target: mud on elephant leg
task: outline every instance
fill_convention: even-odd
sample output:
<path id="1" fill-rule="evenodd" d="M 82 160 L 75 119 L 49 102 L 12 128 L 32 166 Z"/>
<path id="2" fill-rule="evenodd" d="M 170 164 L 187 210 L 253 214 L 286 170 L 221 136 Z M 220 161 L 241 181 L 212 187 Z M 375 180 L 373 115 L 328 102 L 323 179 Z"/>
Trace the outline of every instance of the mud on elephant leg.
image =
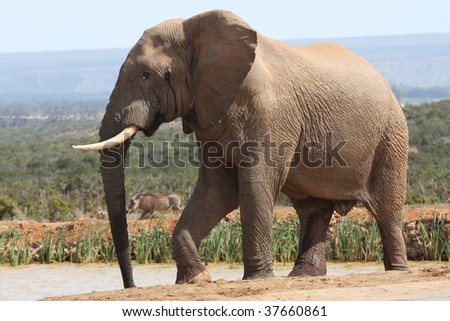
<path id="1" fill-rule="evenodd" d="M 311 276 L 326 275 L 327 270 L 326 266 L 325 245 L 328 227 L 334 208 L 334 204 L 330 201 L 312 198 L 301 201 L 292 200 L 300 221 L 300 236 L 298 254 L 294 267 L 288 276 Z"/>
<path id="2" fill-rule="evenodd" d="M 187 283 L 199 281 L 211 281 L 211 277 L 203 264 L 198 252 L 198 248 L 202 240 L 212 229 L 219 221 L 238 206 L 237 180 L 232 169 L 219 168 L 209 169 L 201 166 L 199 180 L 193 194 L 189 200 L 180 218 L 173 233 L 173 255 L 177 265 L 177 274 L 176 283 Z"/>

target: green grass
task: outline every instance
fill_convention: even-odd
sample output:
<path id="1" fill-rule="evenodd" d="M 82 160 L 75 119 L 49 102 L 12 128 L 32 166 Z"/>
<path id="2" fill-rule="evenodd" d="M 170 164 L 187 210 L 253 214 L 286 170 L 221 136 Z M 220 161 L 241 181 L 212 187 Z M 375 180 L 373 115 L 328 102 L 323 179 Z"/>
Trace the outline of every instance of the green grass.
<path id="1" fill-rule="evenodd" d="M 333 247 L 334 251 L 330 256 L 334 259 L 345 262 L 364 261 L 382 261 L 383 254 L 381 238 L 377 224 L 373 222 L 366 224 L 362 224 L 347 217 L 343 217 L 336 225 L 336 233 Z"/>
<path id="2" fill-rule="evenodd" d="M 372 261 L 381 262 L 383 259 L 383 251 L 381 237 L 378 226 L 376 222 L 372 222 L 367 225 L 368 226 L 363 228 L 363 234 L 362 253 L 365 261 Z"/>
<path id="3" fill-rule="evenodd" d="M 56 243 L 54 243 L 54 253 L 53 257 L 55 261 L 60 263 L 65 261 L 66 259 L 66 255 L 68 251 L 66 250 L 66 246 L 64 230 L 60 229 L 59 229 L 56 241 Z"/>
<path id="4" fill-rule="evenodd" d="M 39 256 L 39 259 L 41 263 L 51 263 L 53 259 L 53 257 L 54 251 L 53 253 L 54 243 L 53 245 L 54 240 L 53 233 L 48 233 L 43 236 L 41 248 Z"/>
<path id="5" fill-rule="evenodd" d="M 171 239 L 169 234 L 162 226 L 158 225 L 150 229 L 143 229 L 137 237 L 131 242 L 132 246 L 132 251 L 134 254 L 137 262 L 141 264 L 152 263 L 164 263 L 172 261 L 171 248 Z"/>
<path id="6" fill-rule="evenodd" d="M 64 228 L 44 234 L 40 244 L 31 244 L 27 234 L 21 231 L 9 229 L 0 233 L 0 264 L 8 264 L 15 266 L 34 262 L 47 263 L 62 262 L 81 263 L 116 262 L 115 249 L 108 228 L 104 225 L 93 224 L 83 228 L 82 232 L 74 241 L 68 242 L 71 236 L 77 235 L 74 230 L 70 235 Z M 360 261 L 382 261 L 383 257 L 382 245 L 378 227 L 375 222 L 362 224 L 345 216 L 331 229 L 326 241 L 326 251 L 327 259 L 349 262 Z M 240 222 L 232 220 L 220 222 L 206 237 L 199 246 L 199 253 L 205 264 L 212 263 L 225 262 L 231 265 L 243 262 L 242 245 L 242 230 Z M 141 264 L 172 262 L 171 236 L 160 224 L 150 228 L 141 230 L 137 235 L 130 235 L 130 243 L 132 254 L 132 258 Z M 418 232 L 414 237 L 422 245 L 423 260 L 448 260 L 450 253 L 450 241 L 447 220 L 438 216 L 436 211 L 433 219 L 417 222 Z M 299 226 L 297 218 L 274 222 L 272 240 L 273 261 L 286 264 L 295 261 L 297 255 L 299 236 Z"/>
<path id="7" fill-rule="evenodd" d="M 295 261 L 297 257 L 300 232 L 300 228 L 297 218 L 284 221 L 275 222 L 273 227 L 272 238 L 273 239 L 272 244 L 273 257 L 275 262 L 280 262 L 286 264 L 286 263 Z"/>
<path id="8" fill-rule="evenodd" d="M 419 222 L 418 227 L 420 235 L 422 242 L 424 257 L 425 260 L 436 260 L 440 261 L 444 259 L 448 260 L 450 256 L 450 238 L 448 230 L 446 232 L 445 225 L 445 219 L 439 217 L 436 210 L 430 222 Z"/>
<path id="9" fill-rule="evenodd" d="M 346 217 L 345 217 L 337 224 L 336 231 L 336 258 L 340 261 L 346 261 L 351 262 L 358 261 L 362 259 L 362 232 L 361 228 L 358 223 Z"/>
<path id="10" fill-rule="evenodd" d="M 232 266 L 234 263 L 242 262 L 243 258 L 242 251 L 242 231 L 240 223 L 232 220 L 229 220 L 216 226 L 206 237 L 202 242 L 199 248 L 199 254 L 207 264 L 208 263 L 226 262 Z"/>
<path id="11" fill-rule="evenodd" d="M 103 239 L 100 246 L 99 253 L 100 257 L 100 261 L 110 263 L 112 263 L 116 261 L 116 254 L 114 245 L 111 237 L 106 238 L 108 239 Z"/>
<path id="12" fill-rule="evenodd" d="M 102 234 L 105 230 L 105 227 L 100 227 L 93 225 L 92 226 L 88 226 L 78 239 L 75 244 L 74 261 L 85 264 L 90 263 L 96 263 L 100 261 L 100 250 L 102 243 Z"/>
<path id="13" fill-rule="evenodd" d="M 32 250 L 31 245 L 28 238 L 26 234 L 19 231 L 9 229 L 3 232 L 0 237 L 0 249 L 1 253 L 0 256 L 3 263 L 8 263 L 12 266 L 14 266 L 26 264 L 30 264 L 32 260 Z"/>

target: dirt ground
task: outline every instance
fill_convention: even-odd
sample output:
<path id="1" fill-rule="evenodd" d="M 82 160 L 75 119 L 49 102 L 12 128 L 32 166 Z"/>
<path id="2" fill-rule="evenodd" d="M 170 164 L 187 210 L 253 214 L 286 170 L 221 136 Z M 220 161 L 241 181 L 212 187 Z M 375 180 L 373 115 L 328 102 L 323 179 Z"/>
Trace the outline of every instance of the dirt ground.
<path id="1" fill-rule="evenodd" d="M 84 294 L 49 298 L 45 300 L 127 300 L 131 301 L 150 300 L 190 301 L 205 300 L 265 300 L 269 301 L 280 300 L 398 300 L 443 299 L 450 300 L 450 264 L 445 262 L 428 267 L 412 267 L 410 271 L 396 271 L 340 276 L 330 276 L 297 278 L 279 277 L 264 280 L 236 281 L 215 280 L 210 283 L 203 283 L 142 287 L 123 290 L 95 292 Z M 21 229 L 27 232 L 29 238 L 40 240 L 45 233 L 62 228 L 69 231 L 74 239 L 82 232 L 92 224 L 103 224 L 108 234 L 108 221 L 88 218 L 82 218 L 73 222 L 59 223 L 39 223 L 31 221 L 7 222 L 0 222 L 0 232 L 10 228 Z M 406 208 L 405 213 L 405 222 L 413 222 L 420 219 L 432 218 L 436 210 L 440 214 L 450 218 L 450 204 L 437 206 L 425 206 Z M 143 228 L 148 228 L 156 224 L 163 224 L 171 232 L 177 221 L 177 216 L 170 215 L 165 219 L 154 219 L 145 221 L 129 220 L 129 231 L 134 234 Z M 347 214 L 358 220 L 372 220 L 366 209 L 356 208 Z M 276 219 L 281 219 L 295 215 L 294 209 L 288 207 L 276 208 L 275 215 Z M 339 220 L 338 216 L 332 220 Z"/>
<path id="2" fill-rule="evenodd" d="M 77 295 L 47 298 L 46 300 L 73 300 L 92 301 L 96 300 L 107 301 L 118 301 L 122 300 L 133 301 L 236 301 L 240 300 L 249 301 L 257 300 L 264 301 L 292 300 L 297 301 L 318 301 L 341 300 L 349 301 L 370 300 L 403 300 L 440 299 L 450 300 L 450 265 L 402 271 L 381 272 L 372 274 L 297 278 L 279 277 L 265 280 L 237 281 L 229 281 L 219 280 L 208 283 L 156 286 L 137 288 L 113 291 L 95 292 Z"/>

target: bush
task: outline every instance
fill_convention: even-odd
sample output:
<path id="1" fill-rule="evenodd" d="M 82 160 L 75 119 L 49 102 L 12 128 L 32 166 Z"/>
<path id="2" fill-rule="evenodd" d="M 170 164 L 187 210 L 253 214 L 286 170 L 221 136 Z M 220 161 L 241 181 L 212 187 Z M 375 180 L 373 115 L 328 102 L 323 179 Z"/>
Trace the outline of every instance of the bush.
<path id="1" fill-rule="evenodd" d="M 50 221 L 61 221 L 59 220 L 70 218 L 71 215 L 73 219 L 73 214 L 74 210 L 73 205 L 68 201 L 64 199 L 60 196 L 54 196 L 48 200 L 48 202 Z"/>
<path id="2" fill-rule="evenodd" d="M 0 220 L 11 218 L 13 216 L 17 213 L 18 207 L 17 203 L 12 199 L 9 197 L 5 195 L 0 195 Z"/>

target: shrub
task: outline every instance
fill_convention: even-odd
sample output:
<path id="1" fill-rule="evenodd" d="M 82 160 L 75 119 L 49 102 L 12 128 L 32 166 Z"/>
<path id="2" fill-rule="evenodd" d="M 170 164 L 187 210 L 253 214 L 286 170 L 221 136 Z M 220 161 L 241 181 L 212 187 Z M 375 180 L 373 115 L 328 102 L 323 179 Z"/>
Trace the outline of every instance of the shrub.
<path id="1" fill-rule="evenodd" d="M 10 218 L 16 214 L 18 209 L 18 204 L 12 199 L 8 196 L 4 195 L 0 195 L 0 220 L 6 219 Z"/>

